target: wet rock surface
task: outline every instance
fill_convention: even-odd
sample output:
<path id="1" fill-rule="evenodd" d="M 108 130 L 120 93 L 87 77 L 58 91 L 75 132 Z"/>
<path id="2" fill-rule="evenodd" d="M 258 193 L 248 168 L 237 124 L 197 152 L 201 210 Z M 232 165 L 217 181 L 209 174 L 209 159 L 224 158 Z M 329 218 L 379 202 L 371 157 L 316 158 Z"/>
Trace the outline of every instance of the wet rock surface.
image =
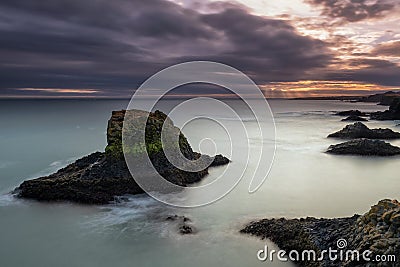
<path id="1" fill-rule="evenodd" d="M 179 136 L 179 149 L 186 159 L 197 160 L 201 155 L 193 151 L 186 138 L 167 116 L 158 110 L 150 114 L 144 111 L 133 110 L 131 111 L 114 111 L 108 123 L 107 134 L 107 146 L 104 152 L 97 152 L 82 158 L 51 175 L 23 182 L 14 192 L 19 197 L 33 199 L 41 201 L 69 201 L 87 204 L 105 204 L 114 200 L 115 196 L 144 193 L 132 177 L 125 160 L 122 145 L 122 137 L 123 123 L 129 123 L 129 132 L 125 134 L 129 137 L 136 137 L 139 130 L 136 128 L 139 122 L 147 117 L 145 144 L 134 139 L 127 156 L 142 157 L 146 152 L 153 166 L 162 177 L 175 184 L 185 186 L 199 181 L 208 174 L 208 168 L 195 172 L 184 171 L 171 164 L 165 155 L 161 143 L 161 131 L 166 128 L 172 134 Z M 221 155 L 217 155 L 209 166 L 217 166 L 226 164 L 230 161 Z M 152 179 L 151 175 L 147 178 L 146 173 L 138 172 L 141 166 L 137 166 L 138 173 L 147 179 Z M 203 157 L 210 160 L 209 156 Z M 127 115 L 128 120 L 124 119 Z"/>
<path id="2" fill-rule="evenodd" d="M 391 129 L 370 129 L 364 124 L 360 122 L 356 122 L 356 123 L 348 125 L 343 129 L 335 133 L 328 135 L 329 138 L 353 139 L 357 138 L 376 139 L 399 139 L 400 137 L 400 133 L 392 131 Z"/>
<path id="3" fill-rule="evenodd" d="M 369 212 L 361 216 L 357 215 L 345 218 L 323 219 L 312 218 L 296 219 L 266 219 L 249 223 L 239 232 L 271 240 L 288 253 L 292 250 L 296 250 L 300 253 L 305 250 L 315 250 L 319 256 L 322 250 L 333 249 L 338 249 L 338 240 L 345 240 L 344 250 L 357 250 L 361 253 L 367 250 L 371 251 L 370 259 L 372 259 L 377 255 L 397 255 L 396 259 L 389 262 L 366 262 L 361 256 L 357 261 L 357 258 L 332 261 L 325 257 L 323 261 L 297 261 L 298 266 L 400 266 L 400 203 L 395 200 L 384 199 L 372 207 Z"/>
<path id="4" fill-rule="evenodd" d="M 392 145 L 386 142 L 380 140 L 360 139 L 357 139 L 349 141 L 340 144 L 332 145 L 328 148 L 327 153 L 341 155 L 352 155 L 373 156 L 394 156 L 400 154 L 400 148 Z"/>

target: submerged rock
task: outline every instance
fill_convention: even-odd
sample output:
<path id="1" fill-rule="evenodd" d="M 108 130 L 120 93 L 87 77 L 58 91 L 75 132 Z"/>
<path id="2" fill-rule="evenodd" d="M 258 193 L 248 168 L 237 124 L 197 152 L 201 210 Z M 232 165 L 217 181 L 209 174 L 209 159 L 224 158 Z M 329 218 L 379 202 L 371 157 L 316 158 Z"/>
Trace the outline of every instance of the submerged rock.
<path id="1" fill-rule="evenodd" d="M 341 116 L 367 116 L 367 114 L 358 110 L 350 110 L 346 111 L 341 111 L 334 114 L 334 115 Z"/>
<path id="2" fill-rule="evenodd" d="M 327 151 L 327 153 L 343 155 L 352 155 L 375 156 L 392 156 L 400 154 L 400 148 L 380 140 L 360 139 L 356 139 L 339 144 L 335 145 L 331 145 Z"/>
<path id="3" fill-rule="evenodd" d="M 372 253 L 369 258 L 373 259 L 375 255 L 394 255 L 399 258 L 400 252 L 400 203 L 395 200 L 390 200 L 386 199 L 381 201 L 362 216 L 356 215 L 346 218 L 322 219 L 313 218 L 297 219 L 266 219 L 250 223 L 239 232 L 256 236 L 265 239 L 269 239 L 278 245 L 280 249 L 284 250 L 288 253 L 293 250 L 297 250 L 300 254 L 304 251 L 309 250 L 313 250 L 319 255 L 321 255 L 321 251 L 331 249 L 338 249 L 338 240 L 345 240 L 341 247 L 347 250 L 357 250 L 360 254 L 369 249 Z M 340 258 L 332 262 L 325 257 L 323 261 L 301 261 L 301 257 L 296 263 L 301 266 L 367 266 L 400 266 L 400 259 L 397 258 L 396 261 L 376 263 L 372 262 L 366 262 L 361 256 L 358 260 L 350 258 L 340 262 Z"/>
<path id="4" fill-rule="evenodd" d="M 359 116 L 353 115 L 350 116 L 346 118 L 341 120 L 342 121 L 368 121 L 368 120 Z"/>
<path id="5" fill-rule="evenodd" d="M 356 122 L 356 123 L 349 125 L 348 125 L 343 129 L 335 133 L 329 135 L 328 137 L 331 138 L 352 139 L 356 138 L 379 139 L 396 139 L 400 138 L 400 133 L 392 131 L 391 129 L 369 129 L 367 126 L 360 122 Z"/>
<path id="6" fill-rule="evenodd" d="M 174 215 L 170 216 L 169 216 L 165 219 L 168 221 L 175 222 L 176 224 L 177 229 L 180 234 L 185 235 L 191 234 L 195 234 L 197 231 L 194 226 L 191 225 L 192 220 L 184 216 Z"/>
<path id="7" fill-rule="evenodd" d="M 138 141 L 130 144 L 128 156 L 141 157 L 147 154 L 157 172 L 167 180 L 177 185 L 184 186 L 200 181 L 208 172 L 208 168 L 195 172 L 184 171 L 171 164 L 166 157 L 161 142 L 161 132 L 163 128 L 167 130 L 167 134 L 179 134 L 179 148 L 186 159 L 193 160 L 198 159 L 201 155 L 193 151 L 186 138 L 167 116 L 158 110 L 150 114 L 144 111 L 133 110 L 131 111 L 114 111 L 108 123 L 107 134 L 107 146 L 104 152 L 97 152 L 78 160 L 55 173 L 48 176 L 26 181 L 21 184 L 15 191 L 18 197 L 46 201 L 69 201 L 90 204 L 104 204 L 114 200 L 115 196 L 144 193 L 132 177 L 125 160 L 122 145 L 122 137 L 123 123 L 129 123 L 128 138 L 137 136 L 137 124 L 148 116 L 146 127 L 145 144 Z M 211 167 L 229 163 L 229 160 L 221 155 L 217 155 L 212 162 Z"/>

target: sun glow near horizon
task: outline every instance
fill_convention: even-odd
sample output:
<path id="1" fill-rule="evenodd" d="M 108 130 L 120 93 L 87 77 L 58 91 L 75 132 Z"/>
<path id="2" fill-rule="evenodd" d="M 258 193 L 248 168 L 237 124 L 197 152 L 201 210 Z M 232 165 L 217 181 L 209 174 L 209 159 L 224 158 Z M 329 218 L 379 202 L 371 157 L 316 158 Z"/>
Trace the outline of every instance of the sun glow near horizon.
<path id="1" fill-rule="evenodd" d="M 345 81 L 327 81 L 305 80 L 306 81 L 286 82 L 271 82 L 271 83 L 259 86 L 267 98 L 286 98 L 309 97 L 327 97 L 350 96 L 360 96 L 369 95 L 377 93 L 382 93 L 388 91 L 393 91 L 400 90 L 400 87 L 383 86 L 381 85 L 363 82 Z"/>

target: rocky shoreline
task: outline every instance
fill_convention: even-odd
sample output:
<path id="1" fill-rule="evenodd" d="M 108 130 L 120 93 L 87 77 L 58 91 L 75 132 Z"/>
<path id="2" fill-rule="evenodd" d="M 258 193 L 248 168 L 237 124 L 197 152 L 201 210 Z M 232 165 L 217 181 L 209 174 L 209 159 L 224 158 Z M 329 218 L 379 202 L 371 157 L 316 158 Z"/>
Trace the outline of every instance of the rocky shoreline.
<path id="1" fill-rule="evenodd" d="M 358 259 L 347 258 L 345 261 L 330 261 L 327 257 L 322 261 L 307 260 L 303 261 L 300 257 L 295 263 L 302 266 L 400 266 L 400 203 L 395 200 L 386 199 L 371 207 L 370 211 L 363 215 L 355 215 L 347 218 L 319 219 L 310 217 L 301 219 L 265 219 L 258 221 L 251 222 L 240 231 L 241 233 L 256 236 L 262 239 L 269 239 L 288 253 L 293 250 L 300 252 L 308 250 L 314 250 L 317 254 L 330 248 L 334 249 L 338 249 L 338 240 L 345 240 L 346 243 L 343 249 L 350 250 L 357 250 L 361 253 L 367 250 L 371 252 L 370 259 L 378 255 L 384 255 L 388 256 L 393 255 L 397 256 L 394 262 L 386 262 L 374 263 L 365 261 L 362 256 Z"/>
<path id="2" fill-rule="evenodd" d="M 136 134 L 136 123 L 148 116 L 146 127 L 146 145 L 138 142 L 133 144 L 137 149 L 132 152 L 134 157 L 141 157 L 147 153 L 154 167 L 160 175 L 172 183 L 182 186 L 186 186 L 198 182 L 208 174 L 208 168 L 195 172 L 184 171 L 171 164 L 165 155 L 161 143 L 161 132 L 165 126 L 168 134 L 179 134 L 179 148 L 186 159 L 193 160 L 198 159 L 201 155 L 193 150 L 185 137 L 167 116 L 158 110 L 153 113 L 136 110 L 129 111 L 114 111 L 108 123 L 107 134 L 107 146 L 104 152 L 97 152 L 82 158 L 51 175 L 23 182 L 14 192 L 17 197 L 45 201 L 68 201 L 86 204 L 106 204 L 114 200 L 116 196 L 131 194 L 131 195 L 144 193 L 132 177 L 125 160 L 122 145 L 122 132 L 124 120 L 127 116 L 131 124 L 129 130 Z M 211 162 L 210 167 L 228 164 L 230 160 L 218 154 L 212 159 L 208 156 L 202 155 Z"/>

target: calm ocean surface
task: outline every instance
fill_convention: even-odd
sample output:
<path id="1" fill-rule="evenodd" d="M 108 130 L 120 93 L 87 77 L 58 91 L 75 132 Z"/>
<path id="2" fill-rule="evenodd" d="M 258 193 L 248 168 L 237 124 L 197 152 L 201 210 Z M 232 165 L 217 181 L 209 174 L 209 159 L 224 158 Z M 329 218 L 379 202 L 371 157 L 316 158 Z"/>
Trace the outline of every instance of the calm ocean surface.
<path id="1" fill-rule="evenodd" d="M 244 223 L 257 218 L 310 216 L 323 217 L 351 216 L 355 213 L 364 213 L 377 201 L 384 198 L 400 198 L 400 181 L 398 177 L 399 157 L 387 158 L 371 158 L 347 156 L 334 156 L 323 153 L 331 144 L 339 141 L 326 139 L 326 135 L 344 127 L 346 123 L 331 115 L 331 111 L 353 109 L 372 111 L 387 109 L 373 104 L 351 103 L 332 101 L 270 100 L 270 104 L 275 116 L 277 133 L 277 147 L 276 158 L 268 178 L 256 194 L 248 194 L 246 182 L 240 183 L 230 195 L 211 205 L 193 209 L 179 209 L 166 206 L 144 196 L 131 197 L 129 202 L 117 205 L 97 206 L 83 206 L 72 204 L 46 204 L 13 199 L 8 193 L 24 180 L 49 174 L 80 157 L 95 151 L 103 151 L 106 144 L 106 127 L 111 111 L 126 108 L 128 101 L 122 100 L 0 100 L 0 266 L 36 266 L 40 267 L 69 266 L 133 266 L 137 267 L 224 266 L 293 266 L 289 263 L 259 263 L 256 257 L 257 250 L 263 248 L 265 241 L 237 234 Z M 189 216 L 199 232 L 192 236 L 179 236 L 174 227 L 164 221 L 164 217 L 173 214 Z M 210 128 L 200 121 L 182 129 L 195 149 L 199 140 L 210 135 Z M 373 122 L 367 122 L 368 127 L 386 127 L 400 131 L 395 122 Z M 217 142 L 219 152 L 226 154 L 227 140 L 212 132 Z M 206 183 L 219 175 L 225 167 L 210 169 L 210 174 L 202 183 Z M 256 123 L 243 109 L 244 122 L 250 126 Z M 255 137 L 249 143 L 256 145 L 267 140 Z M 232 162 L 231 166 L 241 171 L 243 162 Z M 169 100 L 159 105 L 161 109 L 171 104 L 176 100 Z M 241 109 L 240 105 L 231 99 L 228 103 Z M 400 146 L 400 140 L 391 143 Z M 250 163 L 249 168 L 255 168 L 255 164 Z"/>

